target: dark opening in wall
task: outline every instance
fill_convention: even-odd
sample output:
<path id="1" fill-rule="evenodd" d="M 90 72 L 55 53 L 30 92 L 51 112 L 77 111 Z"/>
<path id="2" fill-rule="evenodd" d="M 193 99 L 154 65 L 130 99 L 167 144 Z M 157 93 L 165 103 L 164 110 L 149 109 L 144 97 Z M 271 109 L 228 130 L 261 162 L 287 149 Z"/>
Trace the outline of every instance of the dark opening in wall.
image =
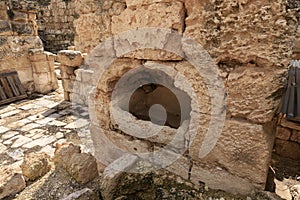
<path id="1" fill-rule="evenodd" d="M 160 125 L 169 126 L 176 129 L 180 127 L 181 123 L 189 118 L 189 114 L 191 110 L 191 101 L 188 95 L 184 92 L 177 89 L 172 91 L 168 88 L 161 85 L 155 84 L 148 84 L 140 87 L 134 92 L 130 99 L 129 106 L 129 112 L 133 115 L 139 119 L 144 120 L 151 121 L 156 124 Z"/>

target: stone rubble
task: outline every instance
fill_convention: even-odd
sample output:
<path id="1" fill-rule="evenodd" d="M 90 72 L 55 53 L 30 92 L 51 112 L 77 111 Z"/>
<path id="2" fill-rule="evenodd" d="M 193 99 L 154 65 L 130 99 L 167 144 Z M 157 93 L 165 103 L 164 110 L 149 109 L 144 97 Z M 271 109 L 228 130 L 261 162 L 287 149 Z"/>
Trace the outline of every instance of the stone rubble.
<path id="1" fill-rule="evenodd" d="M 63 96 L 62 87 L 56 91 L 44 96 L 39 95 L 34 99 L 28 99 L 0 107 L 0 111 L 3 121 L 0 121 L 0 151 L 1 169 L 6 169 L 3 173 L 9 174 L 7 176 L 1 175 L 0 185 L 4 192 L 0 194 L 1 198 L 7 196 L 15 194 L 21 191 L 25 186 L 25 179 L 34 180 L 44 175 L 49 169 L 49 157 L 53 158 L 56 145 L 69 141 L 73 141 L 82 144 L 81 140 L 75 140 L 71 137 L 71 133 L 75 131 L 75 135 L 79 129 L 74 129 L 74 121 L 81 119 L 84 123 L 79 125 L 83 130 L 89 125 L 88 120 L 88 116 L 80 116 L 80 113 L 86 112 L 87 108 L 80 106 L 74 111 L 70 102 L 63 102 Z M 84 178 L 79 176 L 83 173 L 81 167 L 84 163 L 78 166 L 73 166 L 73 170 L 81 172 L 78 174 L 79 180 L 86 181 Z M 23 174 L 20 167 L 16 167 L 10 170 L 10 166 L 22 166 Z M 79 156 L 80 160 L 83 158 L 91 158 L 84 156 Z M 27 152 L 35 152 L 29 155 Z M 71 113 L 77 114 L 77 116 Z M 85 135 L 80 136 L 85 137 Z"/>
<path id="2" fill-rule="evenodd" d="M 50 156 L 45 153 L 31 153 L 25 155 L 24 160 L 20 167 L 21 167 L 23 176 L 25 177 L 25 179 L 33 181 L 34 180 L 44 175 L 49 171 L 50 171 L 51 166 L 50 163 Z"/>

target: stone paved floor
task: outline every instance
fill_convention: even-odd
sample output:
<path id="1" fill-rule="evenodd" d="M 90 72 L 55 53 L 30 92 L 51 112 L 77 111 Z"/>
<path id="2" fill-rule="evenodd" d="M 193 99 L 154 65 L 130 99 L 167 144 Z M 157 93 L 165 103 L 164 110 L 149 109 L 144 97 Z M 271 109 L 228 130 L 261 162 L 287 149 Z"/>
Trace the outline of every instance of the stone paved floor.
<path id="1" fill-rule="evenodd" d="M 34 152 L 44 152 L 52 156 L 53 156 L 56 144 L 70 141 L 77 144 L 87 144 L 86 140 L 89 122 L 88 119 L 88 111 L 87 107 L 72 104 L 63 100 L 63 90 L 60 83 L 60 87 L 57 91 L 44 95 L 33 94 L 30 98 L 5 105 L 0 107 L 0 167 L 3 165 L 7 165 L 18 162 L 21 163 L 25 153 Z"/>

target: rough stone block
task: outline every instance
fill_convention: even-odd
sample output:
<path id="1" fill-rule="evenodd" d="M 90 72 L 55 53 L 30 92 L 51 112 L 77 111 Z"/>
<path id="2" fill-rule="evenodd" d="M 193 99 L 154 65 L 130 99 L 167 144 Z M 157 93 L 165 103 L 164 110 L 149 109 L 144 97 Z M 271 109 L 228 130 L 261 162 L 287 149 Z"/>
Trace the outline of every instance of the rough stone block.
<path id="1" fill-rule="evenodd" d="M 62 82 L 63 87 L 66 92 L 73 92 L 73 88 L 74 82 L 68 79 L 63 79 Z"/>
<path id="2" fill-rule="evenodd" d="M 36 33 L 34 26 L 30 24 L 24 23 L 12 22 L 12 30 L 14 33 L 14 35 L 27 35 L 27 36 L 31 35 L 35 35 L 35 31 Z"/>
<path id="3" fill-rule="evenodd" d="M 46 72 L 44 73 L 34 73 L 33 76 L 35 84 L 40 85 L 48 85 L 51 81 L 51 74 L 50 72 Z"/>
<path id="4" fill-rule="evenodd" d="M 275 148 L 275 153 L 284 157 L 287 157 L 296 160 L 300 160 L 300 144 L 295 142 L 288 141 L 277 139 L 276 138 L 275 145 L 274 150 Z"/>
<path id="5" fill-rule="evenodd" d="M 28 21 L 28 17 L 27 13 L 17 11 L 13 11 L 13 21 L 17 22 L 26 23 Z"/>
<path id="6" fill-rule="evenodd" d="M 210 164 L 219 163 L 216 167 L 226 168 L 227 172 L 238 177 L 242 177 L 246 178 L 252 182 L 259 185 L 263 188 L 266 180 L 273 145 L 274 137 L 272 133 L 272 127 L 253 124 L 250 123 L 232 120 L 226 120 L 222 132 L 219 137 L 216 137 L 216 144 L 210 152 L 203 158 L 201 162 Z M 203 140 L 199 140 L 197 135 L 190 146 L 190 154 L 192 159 L 196 161 L 200 159 L 200 144 L 202 144 Z M 209 141 L 213 144 L 214 144 L 214 141 Z M 255 167 L 255 173 L 252 172 Z M 223 179 L 219 179 L 221 184 L 222 180 Z M 206 134 L 206 132 L 199 134 Z"/>
<path id="7" fill-rule="evenodd" d="M 47 60 L 44 61 L 32 62 L 32 68 L 34 73 L 46 73 L 50 72 L 50 69 L 49 64 Z"/>
<path id="8" fill-rule="evenodd" d="M 291 136 L 290 140 L 295 142 L 300 143 L 300 131 L 293 130 L 292 132 L 292 136 Z"/>
<path id="9" fill-rule="evenodd" d="M 205 184 L 209 188 L 218 190 L 219 189 L 232 193 L 237 194 L 249 194 L 255 191 L 256 190 L 262 190 L 265 188 L 261 185 L 256 186 L 248 180 L 231 174 L 232 173 L 228 173 L 225 169 L 217 168 L 213 166 L 206 166 L 197 165 L 195 162 L 194 164 L 191 171 L 191 180 L 194 184 L 199 185 L 200 182 Z"/>
<path id="10" fill-rule="evenodd" d="M 32 154 L 27 154 L 25 155 L 23 163 L 21 165 L 22 172 L 24 176 L 30 180 L 34 180 L 44 175 L 49 171 L 51 167 L 50 162 L 50 156 L 44 153 L 30 153 Z"/>
<path id="11" fill-rule="evenodd" d="M 98 176 L 97 166 L 95 158 L 91 155 L 86 153 L 74 153 L 70 159 L 71 165 L 67 167 L 67 171 L 76 179 L 76 181 L 82 184 L 85 184 L 92 180 Z"/>
<path id="12" fill-rule="evenodd" d="M 0 36 L 7 36 L 12 35 L 12 27 L 10 22 L 6 20 L 0 20 Z"/>
<path id="13" fill-rule="evenodd" d="M 83 57 L 81 53 L 82 52 L 76 51 L 67 50 L 63 50 L 59 52 L 58 53 L 58 61 L 63 65 L 69 66 L 72 67 L 77 67 L 81 65 L 83 61 Z"/>
<path id="14" fill-rule="evenodd" d="M 276 129 L 276 138 L 278 138 L 284 140 L 289 140 L 291 136 L 291 132 L 290 129 L 283 127 L 278 126 Z"/>
<path id="15" fill-rule="evenodd" d="M 126 0 L 126 6 L 129 7 L 144 6 L 157 3 L 170 3 L 175 1 L 173 0 Z M 182 0 L 178 0 L 176 1 L 185 2 Z"/>
<path id="16" fill-rule="evenodd" d="M 112 33 L 115 34 L 134 29 L 138 28 L 149 27 L 168 28 L 176 30 L 179 32 L 183 32 L 184 22 L 184 8 L 182 3 L 177 1 L 173 1 L 167 4 L 163 3 L 159 3 L 153 4 L 146 6 L 139 7 L 135 10 L 128 8 L 119 15 L 112 17 Z"/>
<path id="17" fill-rule="evenodd" d="M 47 57 L 43 52 L 42 50 L 38 49 L 36 50 L 30 50 L 29 53 L 29 59 L 33 62 L 47 61 Z"/>
<path id="18" fill-rule="evenodd" d="M 50 92 L 52 90 L 52 86 L 50 85 L 45 85 L 35 84 L 35 91 L 42 94 L 46 94 Z"/>
<path id="19" fill-rule="evenodd" d="M 7 7 L 4 1 L 1 1 L 0 4 L 0 20 L 8 20 L 9 18 L 8 14 L 7 13 Z"/>
<path id="20" fill-rule="evenodd" d="M 97 166 L 95 158 L 89 154 L 85 153 L 81 153 L 80 147 L 69 143 L 65 143 L 67 144 L 58 145 L 55 151 L 54 160 L 55 163 L 60 166 L 63 166 L 69 174 L 75 178 L 77 182 L 82 183 L 80 184 L 85 184 L 98 176 Z"/>
<path id="21" fill-rule="evenodd" d="M 276 108 L 279 102 L 278 96 L 271 94 L 276 94 L 278 88 L 282 87 L 279 80 L 274 81 L 274 77 L 282 77 L 286 70 L 285 69 L 271 70 L 265 68 L 251 67 L 240 67 L 230 73 L 227 82 L 227 107 L 228 111 L 232 116 L 247 119 L 255 123 L 266 123 L 272 121 Z"/>

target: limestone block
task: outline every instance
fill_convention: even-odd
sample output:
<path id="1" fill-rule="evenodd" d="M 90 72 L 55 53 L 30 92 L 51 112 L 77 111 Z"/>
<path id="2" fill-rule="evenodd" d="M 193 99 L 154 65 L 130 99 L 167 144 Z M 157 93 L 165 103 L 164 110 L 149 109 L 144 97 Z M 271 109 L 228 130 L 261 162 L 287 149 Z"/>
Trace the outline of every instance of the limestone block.
<path id="1" fill-rule="evenodd" d="M 160 3 L 152 4 L 148 6 L 142 6 L 135 10 L 128 8 L 119 15 L 112 17 L 112 33 L 115 34 L 119 33 L 133 29 L 147 27 L 167 28 L 171 29 L 176 30 L 182 34 L 183 29 L 184 19 L 184 8 L 182 3 L 177 1 L 173 1 L 170 3 Z"/>
<path id="2" fill-rule="evenodd" d="M 110 16 L 106 13 L 99 14 L 95 13 L 90 13 L 88 14 L 80 15 L 80 18 L 74 20 L 74 24 L 76 32 L 74 43 L 76 47 L 76 49 L 83 52 L 88 53 L 93 49 L 102 41 L 106 38 L 110 36 Z M 93 26 L 93 29 L 89 28 Z"/>
<path id="3" fill-rule="evenodd" d="M 51 74 L 50 72 L 46 72 L 44 73 L 35 73 L 33 74 L 34 82 L 39 85 L 48 85 L 51 81 Z"/>
<path id="4" fill-rule="evenodd" d="M 12 9 L 15 10 L 22 11 L 20 10 L 25 11 L 37 12 L 38 8 L 38 2 L 34 1 L 18 0 L 12 0 Z"/>
<path id="5" fill-rule="evenodd" d="M 293 31 L 297 26 L 290 27 L 286 20 L 289 15 L 286 11 L 285 6 L 278 1 L 261 1 L 256 4 L 249 4 L 249 1 L 237 2 L 233 2 L 229 0 L 223 1 L 218 5 L 212 1 L 205 0 L 203 1 L 190 0 L 185 2 L 187 13 L 185 35 L 191 37 L 205 47 L 218 62 L 227 62 L 235 61 L 231 64 L 246 63 L 252 62 L 261 67 L 270 67 L 287 65 L 289 55 L 291 52 L 291 46 L 288 45 L 289 42 L 293 42 L 294 35 Z"/>
<path id="6" fill-rule="evenodd" d="M 32 62 L 32 68 L 34 73 L 45 73 L 50 72 L 50 69 L 48 61 L 41 61 L 37 62 Z"/>
<path id="7" fill-rule="evenodd" d="M 80 147 L 72 144 L 73 143 L 64 143 L 66 144 L 58 145 L 55 151 L 54 160 L 56 164 L 56 165 L 64 167 L 68 173 L 76 179 L 76 181 L 82 184 L 85 184 L 93 179 L 98 176 L 97 166 L 95 158 L 89 154 L 85 153 L 81 153 Z"/>
<path id="8" fill-rule="evenodd" d="M 69 94 L 69 98 L 72 103 L 74 103 L 82 105 L 87 105 L 86 101 L 86 97 L 76 93 L 70 92 Z"/>
<path id="9" fill-rule="evenodd" d="M 0 199 L 12 195 L 14 195 L 21 191 L 26 187 L 26 183 L 23 176 L 22 175 L 20 168 L 14 165 L 10 166 L 5 166 L 1 167 L 0 172 Z"/>
<path id="10" fill-rule="evenodd" d="M 15 11 L 13 11 L 13 21 L 17 22 L 26 23 L 28 21 L 28 17 L 27 13 L 23 12 Z"/>
<path id="11" fill-rule="evenodd" d="M 91 83 L 91 81 L 93 77 L 94 72 L 93 70 L 89 70 L 79 69 L 78 76 L 81 77 L 80 80 L 81 82 L 86 83 Z M 77 77 L 76 75 L 76 79 L 77 81 Z"/>
<path id="12" fill-rule="evenodd" d="M 51 74 L 51 87 L 52 89 L 50 90 L 55 90 L 59 88 L 57 75 L 56 75 L 55 71 L 52 71 Z"/>
<path id="13" fill-rule="evenodd" d="M 50 92 L 51 90 L 52 92 L 52 87 L 49 83 L 48 85 L 38 84 L 35 83 L 34 85 L 35 89 L 35 91 L 42 94 L 46 94 Z"/>
<path id="14" fill-rule="evenodd" d="M 191 180 L 194 184 L 199 185 L 200 182 L 205 183 L 206 186 L 212 189 L 221 190 L 222 190 L 235 194 L 242 194 L 246 195 L 251 193 L 257 190 L 263 190 L 264 188 L 263 186 L 259 185 L 255 185 L 251 182 L 244 178 L 233 175 L 229 173 L 224 169 L 220 168 L 216 168 L 215 166 L 208 166 L 210 165 L 202 166 L 195 163 L 194 164 L 191 171 Z"/>
<path id="15" fill-rule="evenodd" d="M 7 9 L 8 9 L 5 1 L 1 1 L 0 4 L 0 20 L 8 20 L 9 18 L 7 13 Z"/>
<path id="16" fill-rule="evenodd" d="M 13 22 L 12 23 L 12 28 L 14 35 L 35 35 L 35 33 L 36 31 L 34 26 L 30 24 L 25 23 Z"/>
<path id="17" fill-rule="evenodd" d="M 70 101 L 70 93 L 65 91 L 64 92 L 64 100 L 66 101 Z"/>
<path id="18" fill-rule="evenodd" d="M 12 35 L 12 30 L 11 23 L 9 21 L 5 20 L 0 20 L 0 35 L 3 36 L 8 36 Z"/>
<path id="19" fill-rule="evenodd" d="M 65 91 L 69 92 L 73 92 L 73 88 L 74 82 L 68 79 L 63 79 L 62 82 L 63 87 Z"/>
<path id="20" fill-rule="evenodd" d="M 246 178 L 252 182 L 259 185 L 263 188 L 266 180 L 270 158 L 273 146 L 274 137 L 272 133 L 272 127 L 253 124 L 246 122 L 231 120 L 226 120 L 221 134 L 219 138 L 213 138 L 217 140 L 216 144 L 210 153 L 206 157 L 201 160 L 201 162 L 215 165 L 215 167 L 226 168 L 227 172 L 236 176 Z M 196 161 L 200 159 L 199 152 L 202 141 L 196 137 L 190 146 L 190 154 L 192 159 Z M 217 162 L 220 166 L 213 164 Z M 255 169 L 255 173 L 253 173 L 253 169 Z M 212 145 L 213 141 L 211 141 Z"/>
<path id="21" fill-rule="evenodd" d="M 289 140 L 291 136 L 291 131 L 287 128 L 279 126 L 277 126 L 276 131 L 276 138 L 278 138 L 284 140 Z"/>
<path id="22" fill-rule="evenodd" d="M 279 139 L 276 139 L 275 144 L 274 150 L 275 148 L 275 153 L 284 157 L 287 157 L 296 160 L 300 160 L 300 144 L 295 142 L 287 141 Z"/>
<path id="23" fill-rule="evenodd" d="M 31 67 L 30 68 L 28 67 L 23 67 L 25 68 L 21 68 L 17 69 L 17 72 L 19 77 L 22 84 L 28 82 L 30 82 L 34 80 L 33 75 L 33 71 Z"/>
<path id="24" fill-rule="evenodd" d="M 291 138 L 291 142 L 292 141 L 300 143 L 300 131 L 293 130 L 292 133 L 290 140 Z"/>
<path id="25" fill-rule="evenodd" d="M 185 157 L 183 156 L 179 156 L 179 158 L 177 159 L 168 166 L 167 167 L 166 169 L 171 172 L 185 179 L 186 180 L 188 180 L 190 167 L 191 165 L 190 161 Z"/>
<path id="26" fill-rule="evenodd" d="M 77 12 L 81 14 L 85 14 L 92 13 L 96 11 L 98 7 L 94 1 L 90 0 L 76 0 L 75 7 L 76 12 Z"/>
<path id="27" fill-rule="evenodd" d="M 58 52 L 58 61 L 63 65 L 74 67 L 77 67 L 81 65 L 83 61 L 83 57 L 81 53 L 82 52 L 76 51 L 67 50 L 63 50 Z"/>
<path id="28" fill-rule="evenodd" d="M 126 0 L 126 6 L 129 7 L 144 6 L 157 3 L 166 3 L 175 2 L 172 0 Z M 178 0 L 176 1 L 185 2 L 182 0 Z"/>
<path id="29" fill-rule="evenodd" d="M 116 188 L 120 181 L 123 177 L 127 170 L 135 164 L 138 160 L 137 156 L 127 154 L 123 156 L 116 160 L 108 166 L 105 169 L 103 173 L 101 184 L 101 193 L 105 199 L 109 200 L 113 200 L 115 195 L 113 191 L 115 187 Z"/>
<path id="30" fill-rule="evenodd" d="M 6 11 L 7 10 L 7 6 L 5 1 L 1 1 L 0 4 L 0 10 L 2 10 Z"/>
<path id="31" fill-rule="evenodd" d="M 46 56 L 43 52 L 44 51 L 40 50 L 34 51 L 35 50 L 30 50 L 29 53 L 29 59 L 33 62 L 38 62 L 42 61 L 45 62 L 47 61 L 47 57 Z"/>
<path id="32" fill-rule="evenodd" d="M 114 46 L 116 53 L 117 57 L 126 57 L 138 59 L 159 60 L 182 60 L 184 56 L 182 51 L 181 36 L 177 34 L 173 33 L 169 30 L 164 30 L 164 31 L 154 28 L 150 29 L 141 29 L 135 32 L 125 32 L 118 35 L 114 37 Z"/>
<path id="33" fill-rule="evenodd" d="M 75 145 L 71 143 L 67 143 L 65 144 L 59 145 L 57 146 L 55 151 L 55 155 L 53 159 L 56 164 L 56 165 L 60 165 L 66 168 L 66 167 L 71 165 L 70 159 L 72 155 L 76 153 L 80 153 L 80 147 Z"/>
<path id="34" fill-rule="evenodd" d="M 85 184 L 92 180 L 98 176 L 97 166 L 95 158 L 91 155 L 86 153 L 74 153 L 70 159 L 71 165 L 67 167 L 67 171 L 76 179 L 76 181 L 82 184 Z"/>
<path id="35" fill-rule="evenodd" d="M 234 117 L 238 117 L 246 119 L 256 123 L 265 123 L 271 121 L 273 118 L 275 110 L 277 108 L 280 99 L 278 95 L 276 97 L 276 93 L 280 87 L 282 87 L 283 83 L 281 83 L 280 77 L 283 77 L 286 70 L 284 69 L 275 70 L 251 67 L 240 67 L 230 73 L 228 78 L 227 85 L 227 108 L 228 113 Z"/>
<path id="36" fill-rule="evenodd" d="M 45 153 L 30 153 L 32 154 L 27 154 L 25 155 L 23 163 L 21 165 L 23 175 L 30 180 L 34 180 L 44 175 L 49 171 L 51 167 L 50 162 L 50 156 Z"/>
<path id="37" fill-rule="evenodd" d="M 57 57 L 58 56 L 50 52 L 45 52 L 47 51 L 43 52 L 46 54 L 47 58 L 47 59 L 49 62 L 53 62 L 53 65 L 55 61 Z"/>

